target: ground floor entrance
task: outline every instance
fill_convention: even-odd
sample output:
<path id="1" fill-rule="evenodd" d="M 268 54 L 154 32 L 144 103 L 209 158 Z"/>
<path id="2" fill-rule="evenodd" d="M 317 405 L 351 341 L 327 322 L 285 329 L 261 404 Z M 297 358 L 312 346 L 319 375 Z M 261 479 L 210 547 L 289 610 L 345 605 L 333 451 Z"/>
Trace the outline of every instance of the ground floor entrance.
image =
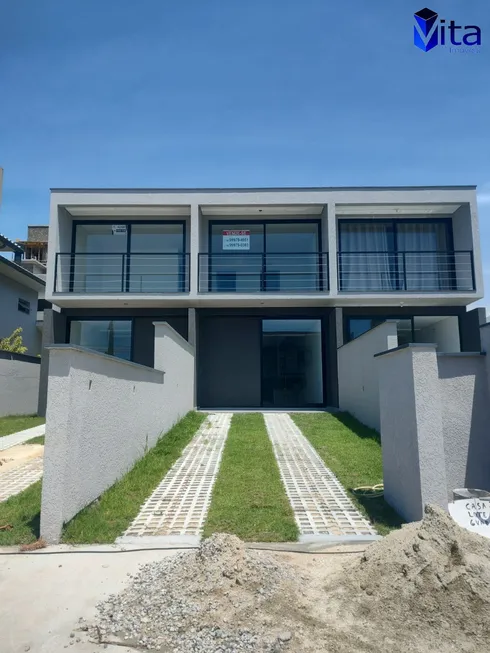
<path id="1" fill-rule="evenodd" d="M 208 315 L 200 313 L 197 325 L 198 360 L 197 367 L 197 395 L 199 408 L 248 408 L 252 407 L 277 408 L 318 408 L 325 405 L 325 372 L 326 366 L 325 345 L 326 327 L 324 319 L 315 313 L 291 315 L 272 312 L 259 315 L 248 314 Z"/>

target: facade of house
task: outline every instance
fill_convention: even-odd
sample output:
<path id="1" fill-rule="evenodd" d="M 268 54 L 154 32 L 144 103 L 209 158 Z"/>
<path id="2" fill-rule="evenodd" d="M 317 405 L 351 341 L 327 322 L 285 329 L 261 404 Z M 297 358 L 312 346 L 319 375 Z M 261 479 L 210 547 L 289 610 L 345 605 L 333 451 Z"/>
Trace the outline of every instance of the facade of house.
<path id="1" fill-rule="evenodd" d="M 52 190 L 46 299 L 61 308 L 46 320 L 43 343 L 74 343 L 153 367 L 155 321 L 166 321 L 196 347 L 196 405 L 201 408 L 301 408 L 335 406 L 338 402 L 337 348 L 388 318 L 397 320 L 398 342 L 436 342 L 440 351 L 480 351 L 479 331 L 481 312 L 467 311 L 467 306 L 483 296 L 483 287 L 475 187 L 456 187 L 143 190 Z"/>
<path id="2" fill-rule="evenodd" d="M 28 231 L 27 240 L 19 240 L 15 241 L 23 248 L 23 256 L 20 264 L 26 269 L 45 280 L 46 274 L 46 266 L 48 255 L 48 237 L 49 227 L 42 225 L 28 225 Z"/>
<path id="3" fill-rule="evenodd" d="M 22 331 L 23 344 L 27 347 L 27 353 L 34 356 L 40 353 L 42 333 L 38 321 L 38 297 L 43 295 L 45 287 L 45 282 L 22 267 L 20 263 L 23 251 L 19 245 L 0 235 L 0 339 L 9 336 L 16 328 L 21 327 Z M 12 261 L 1 254 L 13 255 Z"/>

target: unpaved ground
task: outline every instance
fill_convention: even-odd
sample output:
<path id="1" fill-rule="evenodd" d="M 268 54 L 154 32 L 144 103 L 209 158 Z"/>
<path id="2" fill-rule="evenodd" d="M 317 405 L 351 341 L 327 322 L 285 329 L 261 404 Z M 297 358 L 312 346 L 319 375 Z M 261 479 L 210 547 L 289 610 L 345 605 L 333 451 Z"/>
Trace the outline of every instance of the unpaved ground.
<path id="1" fill-rule="evenodd" d="M 44 446 L 39 444 L 20 444 L 0 452 L 0 475 L 11 469 L 19 466 L 30 460 L 43 456 L 44 450 Z"/>
<path id="2" fill-rule="evenodd" d="M 490 651 L 490 541 L 462 530 L 443 510 L 429 508 L 424 521 L 407 527 L 368 547 L 365 553 L 351 557 L 331 555 L 299 558 L 291 554 L 275 554 L 247 550 L 235 536 L 216 535 L 203 543 L 199 551 L 188 552 L 143 567 L 125 590 L 99 606 L 99 618 L 89 632 L 103 642 L 125 642 L 133 646 L 166 652 L 237 653 L 248 651 L 304 653 L 376 653 L 398 649 L 418 653 L 482 653 Z"/>

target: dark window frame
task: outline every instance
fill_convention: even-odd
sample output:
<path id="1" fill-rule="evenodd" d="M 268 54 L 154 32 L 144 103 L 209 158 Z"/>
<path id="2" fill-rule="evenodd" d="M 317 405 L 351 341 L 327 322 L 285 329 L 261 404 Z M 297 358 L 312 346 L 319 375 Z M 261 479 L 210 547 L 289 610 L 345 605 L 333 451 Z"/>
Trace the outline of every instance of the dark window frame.
<path id="1" fill-rule="evenodd" d="M 341 237 L 342 235 L 340 227 L 343 224 L 391 224 L 393 235 L 393 253 L 398 254 L 405 250 L 398 250 L 398 234 L 397 225 L 404 224 L 432 224 L 443 223 L 446 225 L 447 251 L 454 251 L 454 244 L 452 224 L 452 217 L 431 218 L 425 218 L 427 219 L 417 218 L 410 219 L 406 218 L 360 218 L 337 218 L 338 230 L 338 249 L 339 253 L 358 253 L 357 250 L 343 250 Z"/>
<path id="2" fill-rule="evenodd" d="M 235 226 L 255 224 L 263 226 L 263 251 L 251 253 L 237 250 L 237 255 L 263 256 L 265 258 L 267 254 L 267 224 L 317 224 L 317 229 L 318 247 L 317 252 L 284 252 L 284 254 L 292 253 L 299 254 L 315 254 L 319 257 L 318 272 L 319 292 L 324 291 L 323 266 L 322 258 L 323 252 L 322 223 L 321 218 L 314 218 L 300 219 L 296 218 L 288 219 L 256 219 L 252 218 L 241 218 L 237 220 L 232 219 L 226 220 L 209 220 L 208 225 L 208 244 L 207 248 L 208 264 L 208 292 L 217 292 L 212 290 L 212 258 L 213 254 L 222 254 L 222 252 L 212 252 L 212 227 L 215 225 L 224 225 Z M 261 292 L 267 292 L 267 271 L 265 270 L 264 277 L 261 281 Z M 282 254 L 279 252 L 271 252 L 274 254 Z M 228 253 L 233 258 L 233 252 Z"/>
<path id="3" fill-rule="evenodd" d="M 126 317 L 114 317 L 110 315 L 106 315 L 104 316 L 95 316 L 93 317 L 89 316 L 85 317 L 79 316 L 71 316 L 66 318 L 66 325 L 65 342 L 68 344 L 74 344 L 70 342 L 71 328 L 72 322 L 97 322 L 106 321 L 131 322 L 130 354 L 129 360 L 133 363 L 134 349 L 134 324 L 135 318 L 130 316 Z M 123 361 L 127 359 L 119 359 Z M 120 357 L 114 356 L 116 358 Z"/>
<path id="4" fill-rule="evenodd" d="M 398 267 L 398 255 L 407 251 L 398 249 L 398 225 L 405 224 L 445 224 L 446 238 L 446 252 L 454 252 L 454 243 L 452 221 L 452 217 L 426 218 L 337 218 L 337 240 L 338 256 L 339 292 L 343 292 L 340 287 L 340 281 L 341 259 L 343 253 L 357 253 L 362 254 L 371 253 L 371 251 L 347 250 L 342 250 L 342 224 L 390 224 L 393 237 L 393 250 L 388 249 L 387 253 L 394 254 L 392 274 L 393 272 L 395 278 L 399 278 L 400 271 Z M 391 292 L 398 292 L 403 289 L 399 288 Z M 433 253 L 438 253 L 435 249 Z"/>
<path id="5" fill-rule="evenodd" d="M 282 317 L 278 316 L 259 317 L 258 321 L 259 329 L 260 355 L 260 407 L 264 408 L 263 384 L 264 372 L 263 349 L 263 324 L 264 320 L 271 321 L 276 320 L 281 321 L 294 320 L 292 321 L 311 320 L 318 320 L 320 324 L 321 363 L 322 365 L 322 404 L 316 404 L 309 407 L 311 409 L 318 409 L 327 406 L 327 357 L 328 345 L 327 341 L 328 333 L 328 318 L 324 316 L 307 316 L 303 315 Z M 269 409 L 272 407 L 264 407 Z"/>
<path id="6" fill-rule="evenodd" d="M 118 220 L 116 215 L 115 219 L 109 220 L 74 220 L 72 224 L 71 245 L 71 255 L 76 256 L 76 246 L 77 226 L 85 224 L 100 225 L 113 225 L 115 224 L 127 226 L 127 236 L 126 251 L 121 254 L 122 256 L 126 255 L 126 263 L 124 273 L 126 280 L 124 292 L 130 293 L 130 264 L 131 254 L 143 254 L 143 252 L 131 252 L 131 245 L 132 225 L 138 225 L 177 224 L 182 225 L 183 229 L 182 233 L 183 239 L 183 253 L 182 251 L 184 273 L 181 276 L 180 282 L 181 290 L 178 292 L 186 292 L 186 277 L 190 277 L 190 260 L 189 263 L 189 269 L 186 274 L 185 268 L 188 263 L 187 240 L 187 221 L 174 219 L 168 220 L 147 220 L 125 219 Z M 69 292 L 73 292 L 74 278 L 74 270 L 72 265 L 71 268 L 69 286 Z M 169 252 L 152 252 L 152 254 L 159 255 L 171 254 Z M 84 254 L 91 254 L 91 252 L 84 252 Z M 55 272 L 55 281 L 56 279 L 56 270 Z"/>

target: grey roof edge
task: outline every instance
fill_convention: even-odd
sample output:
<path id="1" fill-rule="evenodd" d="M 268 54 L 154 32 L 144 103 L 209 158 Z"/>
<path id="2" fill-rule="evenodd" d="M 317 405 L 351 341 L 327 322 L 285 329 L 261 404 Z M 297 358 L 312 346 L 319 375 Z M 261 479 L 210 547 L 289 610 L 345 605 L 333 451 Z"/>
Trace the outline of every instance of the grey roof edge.
<path id="1" fill-rule="evenodd" d="M 13 252 L 22 253 L 24 252 L 24 248 L 20 245 L 2 234 L 0 234 L 0 241 L 3 241 L 7 246 L 11 247 Z"/>
<path id="2" fill-rule="evenodd" d="M 476 190 L 477 185 L 449 185 L 427 186 L 338 186 L 330 187 L 326 186 L 312 187 L 235 187 L 181 188 L 123 188 L 119 187 L 107 188 L 50 188 L 50 193 L 87 193 L 85 192 L 97 193 L 120 192 L 125 193 L 138 192 L 145 193 L 152 192 L 175 193 L 204 193 L 255 192 L 303 192 L 320 191 L 343 191 L 396 190 Z"/>
<path id="3" fill-rule="evenodd" d="M 0 256 L 0 264 L 5 264 L 11 268 L 26 276 L 31 280 L 36 282 L 42 287 L 46 287 L 46 282 L 19 265 L 14 262 L 9 260 L 4 257 Z"/>

